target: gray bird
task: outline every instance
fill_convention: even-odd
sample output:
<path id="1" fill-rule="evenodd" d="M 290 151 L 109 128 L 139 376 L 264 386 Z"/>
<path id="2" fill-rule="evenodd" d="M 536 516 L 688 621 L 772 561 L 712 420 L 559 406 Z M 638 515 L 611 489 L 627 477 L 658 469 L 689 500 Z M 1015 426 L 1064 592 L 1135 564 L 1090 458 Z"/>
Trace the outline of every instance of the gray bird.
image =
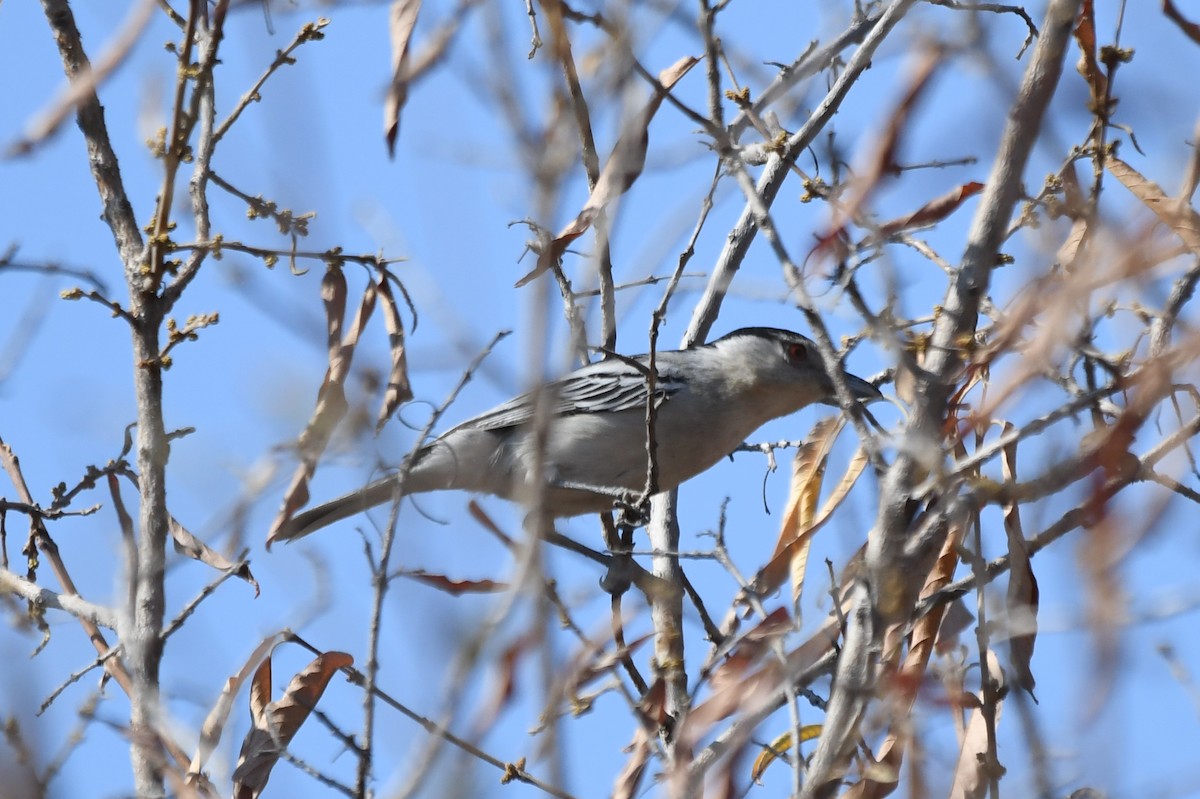
<path id="1" fill-rule="evenodd" d="M 772 328 L 742 328 L 712 342 L 682 350 L 657 352 L 655 389 L 658 490 L 667 491 L 716 464 L 763 424 L 814 403 L 837 405 L 834 388 L 813 342 L 794 332 Z M 636 495 L 645 489 L 647 473 L 646 420 L 648 355 L 627 359 L 610 359 L 587 365 L 545 386 L 552 414 L 544 446 L 545 506 L 551 517 L 564 517 L 612 510 L 615 500 Z M 452 489 L 478 492 L 518 501 L 529 496 L 536 450 L 531 426 L 538 394 L 531 391 L 466 421 L 415 452 L 409 468 L 290 518 L 271 534 L 270 541 L 293 540 L 394 498 L 402 475 L 404 495 Z M 872 384 L 848 372 L 841 373 L 854 398 L 868 402 L 882 397 Z"/>

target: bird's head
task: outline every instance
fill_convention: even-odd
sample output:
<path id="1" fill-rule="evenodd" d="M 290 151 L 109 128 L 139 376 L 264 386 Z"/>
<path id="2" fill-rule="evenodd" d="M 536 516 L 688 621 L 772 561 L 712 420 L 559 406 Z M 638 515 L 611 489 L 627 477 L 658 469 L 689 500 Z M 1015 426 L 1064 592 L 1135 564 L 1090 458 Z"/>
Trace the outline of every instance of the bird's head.
<path id="1" fill-rule="evenodd" d="M 720 352 L 723 363 L 743 386 L 778 398 L 780 415 L 811 404 L 838 405 L 834 386 L 814 342 L 800 334 L 776 328 L 752 327 L 734 331 L 708 345 Z M 865 402 L 881 399 L 882 395 L 875 386 L 861 378 L 843 370 L 842 375 L 852 397 Z"/>

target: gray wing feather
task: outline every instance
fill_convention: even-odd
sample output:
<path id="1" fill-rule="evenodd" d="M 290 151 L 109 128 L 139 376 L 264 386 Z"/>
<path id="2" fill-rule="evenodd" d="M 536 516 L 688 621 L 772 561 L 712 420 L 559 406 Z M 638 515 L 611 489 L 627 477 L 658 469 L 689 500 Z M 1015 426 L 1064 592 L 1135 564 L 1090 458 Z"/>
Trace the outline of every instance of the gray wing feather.
<path id="1" fill-rule="evenodd" d="M 647 386 L 645 375 L 631 365 L 616 361 L 606 361 L 587 366 L 559 380 L 548 384 L 544 390 L 552 392 L 554 404 L 553 413 L 558 416 L 586 413 L 627 411 L 646 408 Z M 495 430 L 528 424 L 533 418 L 535 394 L 531 391 L 458 425 L 455 429 Z M 655 404 L 660 404 L 684 387 L 684 382 L 661 375 L 655 386 Z"/>

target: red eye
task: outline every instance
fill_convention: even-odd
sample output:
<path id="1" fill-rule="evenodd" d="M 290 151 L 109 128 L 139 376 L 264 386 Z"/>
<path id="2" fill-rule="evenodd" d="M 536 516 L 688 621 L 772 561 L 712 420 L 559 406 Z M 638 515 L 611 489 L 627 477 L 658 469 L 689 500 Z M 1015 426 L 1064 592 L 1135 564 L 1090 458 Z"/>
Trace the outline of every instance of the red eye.
<path id="1" fill-rule="evenodd" d="M 787 357 L 790 362 L 796 363 L 807 359 L 808 354 L 807 347 L 801 343 L 791 343 L 787 345 Z"/>

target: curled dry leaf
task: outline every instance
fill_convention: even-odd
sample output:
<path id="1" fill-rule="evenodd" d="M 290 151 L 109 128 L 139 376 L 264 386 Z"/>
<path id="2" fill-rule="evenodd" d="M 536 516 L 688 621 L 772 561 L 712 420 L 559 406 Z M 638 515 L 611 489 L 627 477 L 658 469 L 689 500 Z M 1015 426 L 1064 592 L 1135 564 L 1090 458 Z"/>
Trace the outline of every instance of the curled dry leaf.
<path id="1" fill-rule="evenodd" d="M 1090 87 L 1090 110 L 1095 114 L 1107 116 L 1107 107 L 1108 80 L 1101 68 L 1097 56 L 1097 43 L 1096 38 L 1093 0 L 1083 0 L 1074 30 L 1074 34 L 1082 55 L 1076 68 Z"/>
<path id="2" fill-rule="evenodd" d="M 322 298 L 326 308 L 330 344 L 329 365 L 319 393 L 313 415 L 299 439 L 300 462 L 284 495 L 281 509 L 273 523 L 267 539 L 267 547 L 277 540 L 280 529 L 309 499 L 308 484 L 315 472 L 318 459 L 326 448 L 335 428 L 345 415 L 349 407 L 345 397 L 344 382 L 349 372 L 355 349 L 376 304 L 378 289 L 374 282 L 368 283 L 353 324 L 338 343 L 337 335 L 342 330 L 345 286 L 338 269 L 330 269 L 322 283 Z"/>
<path id="3" fill-rule="evenodd" d="M 401 110 L 406 102 L 410 75 L 408 54 L 409 46 L 421 6 L 421 0 L 392 0 L 389 16 L 389 34 L 392 52 L 392 78 L 384 102 L 384 130 L 389 156 L 394 156 L 395 143 L 399 131 Z"/>
<path id="4" fill-rule="evenodd" d="M 233 702 L 243 683 L 259 666 L 275 646 L 289 637 L 290 633 L 283 631 L 266 638 L 257 646 L 238 673 L 228 678 L 222 692 L 205 720 L 201 729 L 199 742 L 189 768 L 189 774 L 199 774 L 219 742 Z"/>
<path id="5" fill-rule="evenodd" d="M 274 765 L 318 702 L 336 670 L 353 664 L 353 657 L 343 652 L 328 652 L 319 656 L 292 679 L 283 696 L 278 701 L 270 702 L 271 686 L 271 657 L 267 656 L 256 671 L 253 680 L 250 701 L 252 728 L 243 742 L 233 777 L 235 799 L 256 799 L 265 787 Z"/>
<path id="6" fill-rule="evenodd" d="M 543 274 L 559 261 L 569 244 L 587 231 L 601 210 L 627 191 L 642 171 L 649 142 L 648 130 L 650 122 L 665 98 L 665 93 L 699 61 L 695 56 L 684 56 L 657 76 L 662 90 L 656 90 L 652 97 L 619 138 L 582 210 L 539 254 L 537 267 L 517 281 L 516 286 L 520 288 Z"/>
<path id="7" fill-rule="evenodd" d="M 383 402 L 381 406 L 376 426 L 376 436 L 380 433 L 387 420 L 393 415 L 401 403 L 410 400 L 413 395 L 407 372 L 405 337 L 402 319 L 387 276 L 382 275 L 378 284 L 378 291 L 388 335 L 391 364 Z"/>
<path id="8" fill-rule="evenodd" d="M 839 417 L 830 417 L 817 423 L 794 460 L 792 492 L 775 550 L 768 562 L 755 577 L 751 589 L 760 596 L 772 593 L 781 586 L 786 576 L 792 576 L 793 601 L 798 600 L 802 586 L 808 548 L 813 534 L 822 527 L 844 500 L 867 464 L 866 452 L 859 448 L 845 473 L 818 512 L 812 512 L 820 487 L 822 474 L 833 442 L 844 425 L 844 420 Z M 811 494 L 811 504 L 806 508 L 807 494 Z"/>
<path id="9" fill-rule="evenodd" d="M 989 752 L 987 722 L 981 704 L 975 707 L 967 724 L 954 775 L 949 799 L 978 799 L 986 794 L 989 783 L 989 764 L 993 763 L 994 752 Z M 987 655 L 990 674 L 998 681 L 1003 681 L 1003 674 L 994 651 L 988 650 Z M 998 699 L 994 708 L 995 722 L 999 723 L 1003 702 Z"/>
<path id="10" fill-rule="evenodd" d="M 860 219 L 862 209 L 886 177 L 899 174 L 896 160 L 912 114 L 932 80 L 944 56 L 939 48 L 926 48 L 920 54 L 911 72 L 905 92 L 891 112 L 881 136 L 874 146 L 865 166 L 853 181 L 846 199 L 837 205 L 835 214 L 828 230 L 817 235 L 817 243 L 809 253 L 808 258 L 818 254 L 830 255 L 845 245 L 847 237 L 847 223 Z"/>
<path id="11" fill-rule="evenodd" d="M 189 531 L 172 516 L 168 518 L 169 528 L 174 544 L 175 551 L 224 572 L 228 572 L 254 586 L 256 598 L 260 592 L 260 587 L 250 570 L 248 563 L 235 564 L 213 549 Z"/>
<path id="12" fill-rule="evenodd" d="M 330 366 L 334 363 L 341 345 L 347 298 L 347 286 L 345 276 L 340 266 L 330 266 L 322 278 L 320 289 L 321 298 L 324 306 L 327 326 L 327 347 Z"/>
<path id="13" fill-rule="evenodd" d="M 1017 503 L 1009 503 L 1004 506 L 1004 524 L 1007 538 L 1010 569 L 1006 600 L 1009 630 L 1010 661 L 1014 671 L 1013 681 L 1037 701 L 1033 691 L 1036 683 L 1031 668 L 1031 662 L 1036 642 L 1039 589 L 1027 548 Z M 1017 479 L 1016 464 L 1016 442 L 1003 448 L 1002 459 L 1003 476 L 1006 483 L 1015 483 Z M 1005 422 L 1004 433 L 1008 434 L 1013 429 L 1013 424 Z"/>
<path id="14" fill-rule="evenodd" d="M 979 193 L 984 187 L 983 183 L 971 181 L 955 187 L 944 194 L 926 203 L 912 213 L 880 225 L 875 237 L 879 239 L 884 239 L 899 232 L 927 226 L 943 220 L 956 210 L 965 200 Z"/>
<path id="15" fill-rule="evenodd" d="M 830 450 L 833 442 L 844 425 L 844 417 L 836 416 L 818 421 L 793 459 L 793 471 L 788 503 L 774 553 L 764 573 L 775 563 L 778 570 L 785 562 L 791 578 L 793 605 L 798 603 L 803 584 L 817 503 Z"/>

